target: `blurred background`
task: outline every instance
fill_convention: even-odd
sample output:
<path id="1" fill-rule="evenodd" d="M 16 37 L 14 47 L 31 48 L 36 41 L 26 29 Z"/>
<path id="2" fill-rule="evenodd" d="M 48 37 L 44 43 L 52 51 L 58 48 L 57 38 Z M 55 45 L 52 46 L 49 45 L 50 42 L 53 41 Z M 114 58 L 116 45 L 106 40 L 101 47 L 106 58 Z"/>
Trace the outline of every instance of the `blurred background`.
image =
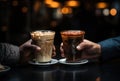
<path id="1" fill-rule="evenodd" d="M 108 38 L 113 37 L 120 35 L 119 29 L 120 21 L 120 1 L 118 0 L 0 0 L 0 42 L 6 42 L 11 43 L 18 46 L 22 44 L 26 41 L 30 39 L 30 32 L 36 30 L 46 29 L 50 29 L 56 31 L 55 41 L 55 45 L 59 45 L 61 42 L 60 32 L 61 30 L 72 29 L 78 29 L 86 31 L 85 38 L 95 42 L 98 42 Z"/>

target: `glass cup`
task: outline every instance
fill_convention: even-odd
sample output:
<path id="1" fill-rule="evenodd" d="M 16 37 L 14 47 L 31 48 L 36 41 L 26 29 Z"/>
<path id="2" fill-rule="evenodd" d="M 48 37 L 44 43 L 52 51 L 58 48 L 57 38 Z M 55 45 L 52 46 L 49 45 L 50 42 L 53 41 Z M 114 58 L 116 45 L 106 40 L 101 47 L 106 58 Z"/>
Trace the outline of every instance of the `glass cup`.
<path id="1" fill-rule="evenodd" d="M 40 46 L 41 49 L 40 52 L 36 52 L 35 55 L 35 62 L 39 62 L 37 63 L 42 62 L 50 62 L 52 58 L 52 52 L 54 40 L 55 32 L 50 30 L 38 30 L 31 32 L 32 44 L 34 44 L 38 46 Z"/>
<path id="2" fill-rule="evenodd" d="M 61 34 L 62 39 L 63 43 L 64 54 L 66 59 L 66 62 L 76 62 L 82 60 L 80 59 L 81 57 L 81 52 L 83 51 L 78 51 L 76 48 L 77 45 L 83 41 L 85 33 L 85 31 L 79 30 L 65 30 L 60 32 Z"/>

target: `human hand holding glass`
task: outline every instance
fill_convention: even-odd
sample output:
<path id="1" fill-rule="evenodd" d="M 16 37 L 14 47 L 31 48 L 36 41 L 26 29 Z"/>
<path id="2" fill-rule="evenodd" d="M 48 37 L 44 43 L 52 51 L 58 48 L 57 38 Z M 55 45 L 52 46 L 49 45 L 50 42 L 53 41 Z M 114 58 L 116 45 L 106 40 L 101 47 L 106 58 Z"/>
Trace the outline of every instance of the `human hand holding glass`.
<path id="1" fill-rule="evenodd" d="M 88 40 L 84 39 L 83 42 L 82 42 L 78 45 L 76 47 L 77 50 L 80 51 L 82 50 L 81 58 L 84 59 L 89 59 L 98 58 L 100 56 L 101 52 L 101 46 L 98 44 Z M 63 43 L 61 43 L 60 50 L 61 52 L 61 56 L 64 57 L 66 56 L 64 54 Z"/>
<path id="2" fill-rule="evenodd" d="M 20 62 L 21 64 L 25 64 L 28 63 L 29 60 L 33 59 L 35 51 L 36 52 L 42 51 L 41 50 L 41 48 L 39 46 L 32 44 L 32 39 L 29 40 L 20 46 Z M 53 58 L 56 54 L 56 50 L 55 46 L 53 46 L 52 55 Z"/>
<path id="3" fill-rule="evenodd" d="M 75 62 L 80 62 L 82 60 L 81 57 L 81 52 L 83 51 L 78 51 L 76 48 L 77 45 L 83 41 L 85 32 L 81 30 L 63 30 L 65 31 L 61 31 L 61 35 L 63 43 L 64 54 L 66 59 L 66 62 L 70 62 L 68 63 L 72 62 L 70 63 Z"/>

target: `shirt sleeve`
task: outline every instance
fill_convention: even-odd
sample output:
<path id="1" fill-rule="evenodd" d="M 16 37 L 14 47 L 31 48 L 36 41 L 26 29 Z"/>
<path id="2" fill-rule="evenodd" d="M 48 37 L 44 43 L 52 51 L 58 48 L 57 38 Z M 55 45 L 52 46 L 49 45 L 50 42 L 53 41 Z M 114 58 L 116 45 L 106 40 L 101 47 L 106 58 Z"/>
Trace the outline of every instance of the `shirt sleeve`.
<path id="1" fill-rule="evenodd" d="M 118 37 L 110 38 L 106 40 L 99 42 L 99 43 L 101 46 L 101 58 L 103 61 L 106 60 L 110 60 L 116 58 L 120 58 L 120 36 Z"/>
<path id="2" fill-rule="evenodd" d="M 5 43 L 0 43 L 0 60 L 2 64 L 9 65 L 16 65 L 19 61 L 20 55 L 19 51 L 19 47 L 11 44 Z"/>

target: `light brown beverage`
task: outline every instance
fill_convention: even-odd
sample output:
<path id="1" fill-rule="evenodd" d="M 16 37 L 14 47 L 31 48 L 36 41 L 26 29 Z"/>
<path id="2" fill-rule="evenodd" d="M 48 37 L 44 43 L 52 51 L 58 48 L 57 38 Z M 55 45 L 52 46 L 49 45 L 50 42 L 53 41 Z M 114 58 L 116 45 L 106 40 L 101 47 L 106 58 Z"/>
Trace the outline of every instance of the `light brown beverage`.
<path id="1" fill-rule="evenodd" d="M 40 46 L 41 49 L 39 53 L 38 51 L 35 55 L 35 61 L 38 62 L 50 62 L 52 58 L 52 51 L 54 40 L 55 32 L 54 31 L 46 30 L 37 30 L 39 31 L 35 31 L 31 32 L 32 43 L 36 45 Z"/>
<path id="2" fill-rule="evenodd" d="M 63 43 L 64 55 L 65 53 L 66 62 L 75 62 L 80 61 L 81 53 L 81 51 L 78 51 L 76 48 L 77 45 L 83 41 L 85 32 L 80 30 L 67 30 L 65 31 L 61 31 L 61 35 Z"/>

